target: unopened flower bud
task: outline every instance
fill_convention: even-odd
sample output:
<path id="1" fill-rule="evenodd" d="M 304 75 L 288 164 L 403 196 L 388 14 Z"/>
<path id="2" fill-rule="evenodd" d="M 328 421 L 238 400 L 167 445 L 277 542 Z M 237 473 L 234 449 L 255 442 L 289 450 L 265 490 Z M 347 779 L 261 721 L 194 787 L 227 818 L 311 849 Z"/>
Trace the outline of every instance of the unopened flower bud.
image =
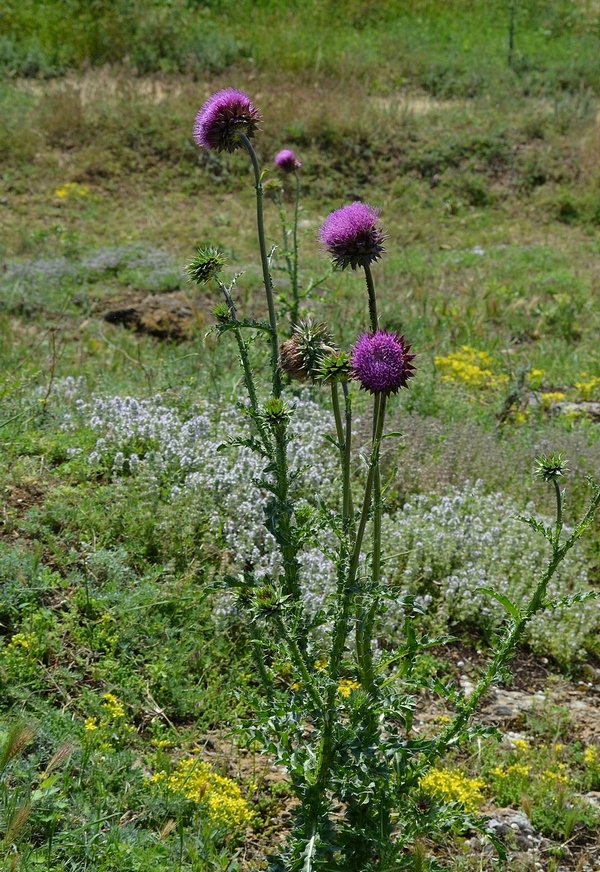
<path id="1" fill-rule="evenodd" d="M 349 381 L 352 377 L 352 367 L 350 355 L 344 352 L 333 352 L 321 360 L 318 369 L 318 380 L 324 384 L 333 384 L 342 381 Z"/>
<path id="2" fill-rule="evenodd" d="M 281 426 L 287 423 L 289 419 L 289 410 L 285 403 L 279 397 L 272 397 L 264 403 L 263 409 L 263 413 L 266 421 L 272 425 Z"/>
<path id="3" fill-rule="evenodd" d="M 212 246 L 199 247 L 195 256 L 191 262 L 187 267 L 187 272 L 189 276 L 189 280 L 199 284 L 204 284 L 219 274 L 223 268 L 227 260 L 225 254 L 217 248 Z"/>
<path id="4" fill-rule="evenodd" d="M 316 324 L 310 320 L 299 322 L 295 327 L 293 336 L 280 347 L 279 367 L 293 378 L 301 380 L 308 379 L 317 380 L 319 376 L 319 366 L 324 357 L 336 351 L 332 335 L 324 324 Z"/>
<path id="5" fill-rule="evenodd" d="M 306 380 L 307 374 L 298 345 L 298 337 L 295 335 L 281 344 L 280 349 L 278 363 L 280 369 L 291 378 L 302 381 Z"/>
<path id="6" fill-rule="evenodd" d="M 566 460 L 561 452 L 557 454 L 543 455 L 535 459 L 533 472 L 534 476 L 546 482 L 555 481 L 560 477 L 564 475 L 567 470 Z"/>
<path id="7" fill-rule="evenodd" d="M 284 149 L 278 153 L 274 159 L 275 166 L 284 172 L 289 173 L 298 169 L 303 165 L 296 157 L 293 151 L 289 149 Z"/>
<path id="8" fill-rule="evenodd" d="M 231 320 L 231 315 L 230 311 L 228 307 L 225 303 L 219 303 L 213 310 L 213 314 L 215 319 L 221 323 L 226 323 Z"/>

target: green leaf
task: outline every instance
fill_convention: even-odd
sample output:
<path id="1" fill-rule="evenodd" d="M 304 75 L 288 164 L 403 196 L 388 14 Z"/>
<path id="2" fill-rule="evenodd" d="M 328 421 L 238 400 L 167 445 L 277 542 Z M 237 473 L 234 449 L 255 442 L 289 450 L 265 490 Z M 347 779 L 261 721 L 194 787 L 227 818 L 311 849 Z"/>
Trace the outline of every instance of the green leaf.
<path id="1" fill-rule="evenodd" d="M 517 621 L 521 620 L 521 615 L 520 611 L 505 595 L 498 593 L 494 590 L 478 586 L 477 591 L 486 594 L 500 603 L 511 616 Z"/>

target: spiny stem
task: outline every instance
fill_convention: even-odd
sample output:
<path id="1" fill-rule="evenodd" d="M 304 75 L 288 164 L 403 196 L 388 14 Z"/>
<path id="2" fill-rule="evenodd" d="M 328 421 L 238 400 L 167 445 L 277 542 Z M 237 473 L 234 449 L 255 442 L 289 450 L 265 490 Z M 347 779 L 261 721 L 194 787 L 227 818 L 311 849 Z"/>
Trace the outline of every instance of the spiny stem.
<path id="1" fill-rule="evenodd" d="M 335 382 L 331 384 L 332 402 L 342 470 L 342 515 L 344 532 L 348 533 L 352 507 L 352 502 L 350 484 L 350 448 L 349 441 L 351 437 L 351 414 L 347 386 L 346 382 L 342 382 L 345 396 L 345 429 L 343 424 L 339 398 L 339 384 Z"/>
<path id="2" fill-rule="evenodd" d="M 380 462 L 378 457 L 374 472 L 373 500 L 374 504 L 373 509 L 373 545 L 372 568 L 372 582 L 374 586 L 379 583 L 381 571 L 381 533 L 382 515 L 381 492 L 381 483 Z M 373 424 L 373 441 L 376 437 L 376 428 L 378 423 L 376 415 L 376 410 L 374 407 Z"/>
<path id="3" fill-rule="evenodd" d="M 351 473 L 351 451 L 352 429 L 352 416 L 351 399 L 349 393 L 347 382 L 343 380 L 342 385 L 345 401 L 345 430 L 344 447 L 343 470 L 343 491 L 344 497 L 343 516 L 346 520 L 350 532 L 353 526 L 353 517 L 354 513 L 352 495 L 350 471 Z"/>
<path id="4" fill-rule="evenodd" d="M 559 540 L 562 529 L 562 519 L 563 499 L 559 484 L 555 477 L 553 479 L 553 483 L 555 491 L 556 501 L 556 517 L 555 540 L 555 545 L 558 545 Z"/>
<path id="5" fill-rule="evenodd" d="M 371 331 L 373 334 L 377 331 L 379 327 L 375 289 L 372 273 L 369 265 L 367 263 L 364 268 L 368 292 L 369 304 L 369 311 Z"/>
<path id="6" fill-rule="evenodd" d="M 236 326 L 234 332 L 238 348 L 239 355 L 243 370 L 246 389 L 249 397 L 253 420 L 258 430 L 265 449 L 268 454 L 272 455 L 272 447 L 264 426 L 261 421 L 255 385 L 246 342 L 244 341 L 241 329 Z M 218 278 L 218 285 L 224 296 L 231 320 L 237 323 L 237 314 L 234 302 L 229 290 Z"/>
<path id="7" fill-rule="evenodd" d="M 292 239 L 293 241 L 293 259 L 292 282 L 293 307 L 291 314 L 291 324 L 293 328 L 298 321 L 299 311 L 298 272 L 298 243 L 297 238 L 298 216 L 300 193 L 300 182 L 297 170 L 294 170 L 296 184 L 295 197 L 294 215 Z"/>
<path id="8" fill-rule="evenodd" d="M 241 132 L 240 137 L 251 157 L 255 178 L 257 226 L 264 284 L 267 300 L 271 333 L 271 361 L 273 388 L 274 397 L 279 397 L 282 389 L 281 376 L 277 363 L 279 350 L 277 330 L 277 321 L 272 283 L 270 273 L 264 226 L 263 203 L 263 193 L 260 169 L 255 151 L 249 139 L 245 134 Z"/>
<path id="9" fill-rule="evenodd" d="M 344 648 L 348 634 L 350 610 L 354 592 L 354 585 L 360 557 L 360 550 L 366 526 L 371 500 L 375 467 L 378 461 L 379 447 L 382 435 L 385 416 L 385 396 L 380 394 L 375 399 L 378 415 L 370 466 L 366 483 L 359 527 L 349 563 L 346 567 L 342 562 L 338 570 L 338 600 L 341 606 L 335 621 L 328 674 L 330 682 L 327 694 L 322 737 L 317 773 L 316 786 L 319 790 L 323 790 L 328 780 L 335 754 L 333 735 L 336 718 L 335 698 L 337 693 L 337 680 L 339 676 Z M 360 645 L 357 639 L 357 654 Z"/>
<path id="10" fill-rule="evenodd" d="M 377 394 L 375 400 L 375 406 L 377 410 L 376 427 L 373 442 L 372 456 L 364 494 L 360 520 L 350 565 L 349 576 L 353 581 L 357 571 L 362 543 L 367 522 L 373 487 L 375 472 L 379 457 L 379 449 L 382 436 L 385 416 L 386 397 L 382 394 Z"/>
<path id="11" fill-rule="evenodd" d="M 345 450 L 344 439 L 344 431 L 342 421 L 339 397 L 339 391 L 337 382 L 333 382 L 331 385 L 332 405 L 335 421 L 338 444 L 339 449 L 343 456 Z"/>
<path id="12" fill-rule="evenodd" d="M 299 564 L 297 558 L 298 547 L 295 541 L 291 522 L 292 508 L 289 502 L 289 485 L 286 430 L 284 426 L 273 427 L 275 440 L 276 468 L 277 485 L 276 492 L 277 510 L 276 535 L 283 558 L 283 565 L 285 584 L 285 592 L 296 604 L 300 603 L 301 596 L 299 580 Z"/>

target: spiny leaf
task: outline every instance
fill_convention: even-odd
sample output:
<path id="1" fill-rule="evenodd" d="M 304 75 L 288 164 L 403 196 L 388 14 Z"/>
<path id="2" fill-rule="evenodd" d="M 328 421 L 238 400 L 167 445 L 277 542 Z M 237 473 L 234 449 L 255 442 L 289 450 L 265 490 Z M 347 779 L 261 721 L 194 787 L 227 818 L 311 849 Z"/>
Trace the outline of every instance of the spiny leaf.
<path id="1" fill-rule="evenodd" d="M 514 605 L 506 596 L 491 589 L 483 587 L 478 587 L 476 590 L 489 596 L 499 602 L 512 617 L 518 622 L 521 618 L 521 614 L 517 606 Z"/>

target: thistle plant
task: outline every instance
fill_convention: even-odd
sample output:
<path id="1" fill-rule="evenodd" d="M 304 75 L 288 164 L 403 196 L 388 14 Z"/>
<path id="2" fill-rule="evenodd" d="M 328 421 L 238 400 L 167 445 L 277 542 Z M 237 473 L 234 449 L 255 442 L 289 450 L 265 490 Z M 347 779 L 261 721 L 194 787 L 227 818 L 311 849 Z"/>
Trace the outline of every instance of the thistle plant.
<path id="1" fill-rule="evenodd" d="M 372 266 L 385 254 L 378 210 L 358 202 L 332 212 L 321 229 L 320 241 L 338 269 L 363 270 L 366 285 L 365 308 L 369 329 L 357 338 L 352 350 L 340 349 L 327 325 L 294 318 L 292 336 L 281 344 L 263 217 L 263 176 L 252 142 L 260 117 L 247 94 L 229 89 L 212 96 L 197 115 L 194 136 L 201 147 L 223 151 L 247 150 L 254 171 L 258 246 L 262 266 L 267 320 L 240 319 L 233 296 L 237 279 L 223 281 L 224 258 L 216 249 L 200 250 L 188 269 L 194 282 L 211 282 L 224 298 L 216 310 L 217 334 L 234 333 L 249 403 L 239 407 L 250 423 L 249 435 L 237 442 L 259 458 L 262 471 L 252 483 L 268 493 L 263 522 L 279 553 L 278 570 L 258 573 L 250 559 L 224 580 L 248 626 L 261 694 L 256 722 L 247 729 L 285 767 L 298 801 L 293 828 L 282 854 L 269 859 L 270 872 L 358 872 L 427 868 L 421 837 L 462 823 L 484 830 L 467 804 L 428 795 L 426 775 L 451 747 L 483 731 L 470 721 L 487 689 L 501 677 L 529 623 L 542 609 L 562 609 L 578 598 L 549 600 L 548 585 L 561 562 L 590 523 L 600 500 L 600 491 L 594 484 L 590 505 L 579 525 L 565 538 L 563 534 L 564 495 L 557 482 L 565 470 L 561 457 L 540 458 L 535 474 L 555 488 L 556 523 L 548 528 L 531 517 L 523 520 L 546 538 L 550 551 L 549 562 L 524 605 L 490 589 L 483 591 L 506 609 L 507 619 L 488 666 L 468 699 L 451 687 L 426 678 L 415 667 L 424 651 L 445 641 L 418 631 L 422 609 L 412 597 L 403 598 L 404 630 L 399 648 L 381 653 L 377 644 L 378 623 L 393 595 L 383 576 L 381 453 L 388 404 L 401 389 L 408 389 L 415 372 L 415 356 L 405 338 L 381 328 Z M 310 503 L 297 500 L 289 449 L 295 434 L 294 398 L 284 387 L 283 374 L 319 385 L 329 398 L 335 423 L 333 444 L 339 463 L 339 499 L 331 506 L 317 492 Z M 300 568 L 302 555 L 321 535 L 327 529 L 335 591 L 331 604 L 313 613 L 305 609 Z M 354 385 L 372 395 L 372 435 L 361 478 L 353 471 L 353 405 Z M 411 726 L 420 688 L 443 697 L 455 714 L 438 735 L 416 735 Z M 270 384 L 258 383 L 253 362 L 255 339 L 266 338 L 269 354 Z M 283 156 L 284 171 L 298 170 L 289 154 Z M 325 439 L 321 450 L 332 450 Z"/>

